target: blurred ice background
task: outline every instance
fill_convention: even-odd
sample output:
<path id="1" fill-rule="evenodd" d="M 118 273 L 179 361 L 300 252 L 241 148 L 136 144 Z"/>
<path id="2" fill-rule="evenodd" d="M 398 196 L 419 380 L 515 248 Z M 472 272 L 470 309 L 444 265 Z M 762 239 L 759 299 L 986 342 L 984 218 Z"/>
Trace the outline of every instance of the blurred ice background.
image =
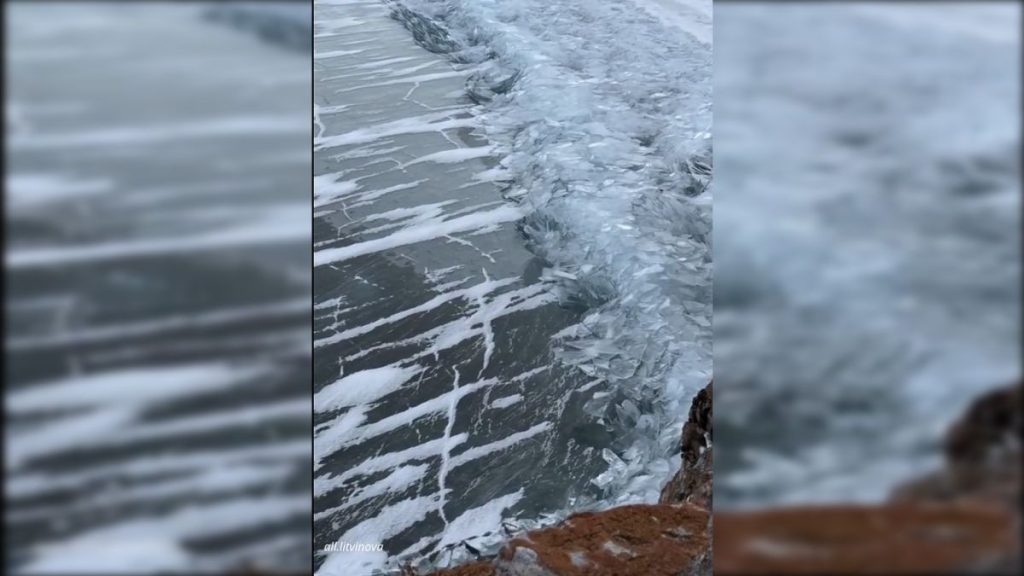
<path id="1" fill-rule="evenodd" d="M 1020 7 L 1018 3 L 719 4 L 715 11 L 715 246 L 716 510 L 793 503 L 882 500 L 896 485 L 938 465 L 942 433 L 981 392 L 1009 383 L 1020 375 Z"/>
<path id="2" fill-rule="evenodd" d="M 310 570 L 311 401 L 310 340 L 311 7 L 309 3 L 6 3 L 5 329 L 5 476 L 7 573 L 224 572 L 248 567 L 293 572 Z"/>

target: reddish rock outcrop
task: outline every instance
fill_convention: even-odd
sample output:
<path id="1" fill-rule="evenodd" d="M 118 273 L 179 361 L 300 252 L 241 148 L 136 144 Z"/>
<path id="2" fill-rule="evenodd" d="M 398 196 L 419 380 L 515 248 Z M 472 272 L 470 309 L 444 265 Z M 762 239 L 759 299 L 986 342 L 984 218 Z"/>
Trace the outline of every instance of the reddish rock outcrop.
<path id="1" fill-rule="evenodd" d="M 1022 416 L 1022 384 L 1018 383 L 1014 386 L 995 390 L 980 397 L 972 404 L 966 413 L 951 429 L 946 438 L 945 449 L 947 458 L 953 466 L 978 465 L 990 467 L 993 462 L 1004 458 L 1012 454 L 1020 455 L 1022 434 L 1024 430 L 1024 416 Z"/>
<path id="2" fill-rule="evenodd" d="M 1021 497 L 1022 461 L 1022 440 L 1024 436 L 1024 416 L 1022 408 L 1022 385 L 1018 385 L 995 390 L 975 400 L 964 415 L 949 430 L 944 443 L 946 462 L 942 469 L 900 487 L 893 494 L 894 501 L 968 501 L 995 502 L 1014 507 L 1019 506 Z"/>
<path id="3" fill-rule="evenodd" d="M 707 510 L 693 505 L 629 505 L 598 512 L 575 514 L 556 526 L 531 532 L 508 541 L 494 561 L 473 563 L 437 572 L 433 576 L 660 576 L 694 575 L 711 576 L 708 536 L 709 514 Z"/>
<path id="4" fill-rule="evenodd" d="M 711 576 L 710 514 L 712 461 L 711 448 L 712 386 L 710 382 L 692 401 L 687 421 L 683 429 L 680 446 L 683 462 L 677 474 L 663 490 L 660 504 L 622 506 L 603 511 L 577 514 L 552 527 L 527 533 L 508 541 L 494 560 L 473 563 L 437 572 L 435 576 Z"/>
<path id="5" fill-rule="evenodd" d="M 715 574 L 858 574 L 875 573 L 900 574 L 983 573 L 1020 574 L 1022 570 L 1020 540 L 1021 433 L 1022 428 L 1021 385 L 982 395 L 950 430 L 945 441 L 946 462 L 943 469 L 896 489 L 890 503 L 873 506 L 829 506 L 781 508 L 741 513 L 715 513 Z"/>
<path id="6" fill-rule="evenodd" d="M 495 573 L 499 575 L 554 574 L 561 576 L 664 575 L 689 574 L 707 550 L 709 513 L 706 509 L 691 505 L 628 505 L 600 512 L 576 514 L 555 527 L 536 531 L 510 541 L 500 552 Z"/>
<path id="7" fill-rule="evenodd" d="M 718 513 L 715 518 L 715 574 L 924 574 L 961 573 L 973 569 L 987 571 L 1004 560 L 1008 551 L 1015 547 L 1017 539 L 1010 513 L 993 507 L 906 503 L 876 506 L 791 507 L 744 513 Z"/>
<path id="8" fill-rule="evenodd" d="M 434 572 L 431 576 L 494 576 L 495 572 L 494 566 L 490 562 L 484 561 L 480 561 Z M 414 575 L 414 572 L 409 573 Z"/>
<path id="9" fill-rule="evenodd" d="M 698 393 L 691 403 L 688 419 L 683 428 L 680 445 L 682 461 L 680 468 L 674 476 L 664 487 L 661 493 L 660 502 L 665 504 L 686 503 L 694 503 L 708 509 L 712 507 L 713 454 L 712 443 L 712 434 L 713 428 L 712 417 L 713 381 Z"/>
<path id="10" fill-rule="evenodd" d="M 1020 384 L 981 396 L 950 430 L 945 442 L 945 468 L 896 490 L 891 502 L 878 505 L 841 505 L 792 507 L 714 515 L 714 574 L 862 574 L 1021 573 L 1020 525 L 1021 439 L 1022 430 L 1021 391 Z M 496 558 L 436 573 L 445 576 L 498 576 L 639 575 L 708 576 L 712 575 L 711 508 L 712 464 L 712 384 L 695 396 L 681 439 L 682 466 L 663 490 L 659 505 L 627 506 L 571 516 L 559 525 L 525 534 L 508 542 Z"/>

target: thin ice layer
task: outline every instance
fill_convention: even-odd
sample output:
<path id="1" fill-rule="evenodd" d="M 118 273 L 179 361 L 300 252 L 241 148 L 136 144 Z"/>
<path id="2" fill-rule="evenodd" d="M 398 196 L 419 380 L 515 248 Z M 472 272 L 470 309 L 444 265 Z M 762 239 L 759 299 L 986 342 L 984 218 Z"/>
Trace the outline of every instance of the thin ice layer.
<path id="1" fill-rule="evenodd" d="M 429 50 L 445 53 L 471 73 L 466 85 L 469 97 L 479 104 L 474 111 L 500 161 L 508 185 L 505 194 L 527 211 L 522 227 L 533 251 L 550 264 L 543 277 L 558 287 L 564 302 L 587 306 L 591 311 L 580 325 L 562 332 L 561 359 L 613 384 L 611 393 L 602 395 L 590 406 L 620 438 L 615 451 L 628 463 L 602 485 L 609 499 L 623 501 L 649 499 L 657 493 L 687 401 L 710 377 L 710 141 L 711 119 L 710 31 L 695 19 L 689 27 L 656 18 L 658 4 L 520 1 L 406 0 L 393 13 Z"/>

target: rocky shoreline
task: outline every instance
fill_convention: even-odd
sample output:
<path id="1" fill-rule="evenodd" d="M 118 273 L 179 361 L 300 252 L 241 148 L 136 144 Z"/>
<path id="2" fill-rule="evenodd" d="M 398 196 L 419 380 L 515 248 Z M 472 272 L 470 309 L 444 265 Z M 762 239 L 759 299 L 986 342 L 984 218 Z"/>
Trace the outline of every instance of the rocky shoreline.
<path id="1" fill-rule="evenodd" d="M 680 439 L 681 465 L 676 475 L 665 485 L 658 504 L 621 506 L 602 511 L 574 514 L 555 526 L 530 532 L 511 538 L 501 549 L 496 557 L 432 573 L 432 576 L 631 576 L 711 575 L 712 425 L 712 384 L 710 383 L 694 397 Z"/>
<path id="2" fill-rule="evenodd" d="M 1020 574 L 1022 569 L 1020 539 L 1022 409 L 1020 383 L 980 396 L 948 431 L 944 444 L 944 467 L 895 489 L 887 503 L 875 505 L 836 505 L 778 508 L 746 513 L 720 513 L 715 515 L 716 574 L 866 574 L 884 569 L 887 574 L 930 574 L 945 573 Z"/>
<path id="3" fill-rule="evenodd" d="M 866 574 L 883 570 L 888 574 L 984 573 L 1016 574 L 1022 571 L 1020 536 L 1022 407 L 1020 382 L 979 397 L 950 429 L 944 442 L 945 462 L 943 468 L 896 489 L 888 502 L 875 505 L 840 505 L 799 506 L 714 514 L 714 568 L 716 574 Z M 559 524 L 510 538 L 495 557 L 435 572 L 432 576 L 574 576 L 578 575 L 655 576 L 710 576 L 712 569 L 712 386 L 710 382 L 693 400 L 680 442 L 681 468 L 665 486 L 658 504 L 621 506 L 602 511 L 574 514 Z"/>

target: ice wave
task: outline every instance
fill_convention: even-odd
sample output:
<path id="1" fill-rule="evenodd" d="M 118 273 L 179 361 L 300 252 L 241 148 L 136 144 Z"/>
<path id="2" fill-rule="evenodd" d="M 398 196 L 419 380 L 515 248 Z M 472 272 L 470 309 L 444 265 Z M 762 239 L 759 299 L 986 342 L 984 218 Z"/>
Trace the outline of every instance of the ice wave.
<path id="1" fill-rule="evenodd" d="M 532 250 L 547 262 L 546 279 L 558 286 L 563 301 L 587 306 L 589 313 L 581 324 L 562 333 L 561 359 L 613 384 L 589 406 L 620 438 L 614 464 L 600 482 L 610 501 L 652 499 L 672 464 L 668 459 L 690 396 L 710 378 L 711 259 L 710 255 L 711 87 L 710 44 L 630 3 L 516 1 L 404 0 L 393 4 L 393 14 L 426 49 L 444 54 L 471 72 L 466 87 L 478 125 L 483 126 L 508 182 L 506 197 L 518 203 L 527 214 L 520 226 Z"/>

